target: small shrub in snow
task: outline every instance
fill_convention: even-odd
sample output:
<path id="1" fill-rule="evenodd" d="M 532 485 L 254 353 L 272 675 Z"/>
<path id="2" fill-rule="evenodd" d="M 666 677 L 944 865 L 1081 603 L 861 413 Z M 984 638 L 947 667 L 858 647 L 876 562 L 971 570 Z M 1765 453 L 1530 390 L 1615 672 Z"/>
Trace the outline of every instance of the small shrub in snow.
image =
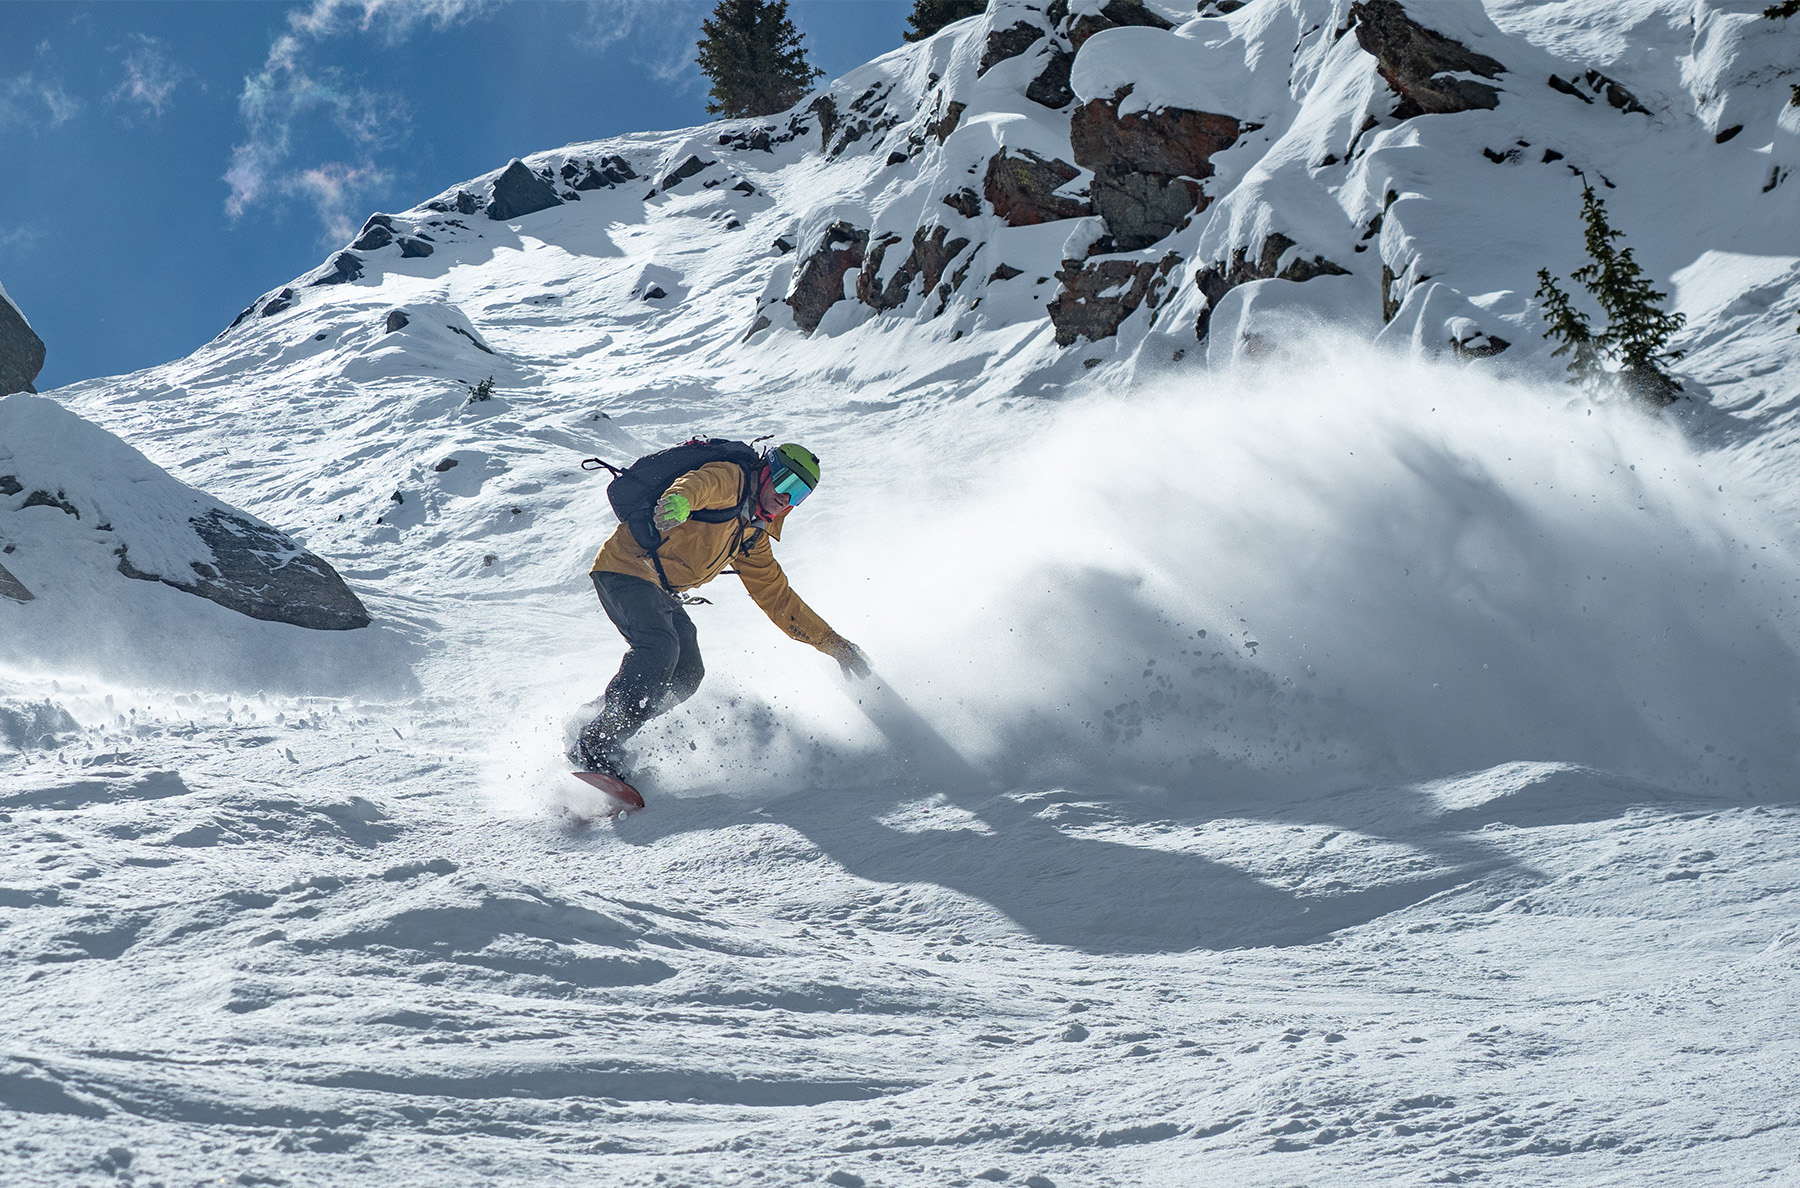
<path id="1" fill-rule="evenodd" d="M 1545 303 L 1544 316 L 1550 327 L 1544 335 L 1562 343 L 1552 355 L 1572 354 L 1568 370 L 1580 380 L 1598 380 L 1606 375 L 1605 363 L 1616 363 L 1615 379 L 1627 393 L 1658 407 L 1672 402 L 1681 386 L 1662 366 L 1681 357 L 1682 351 L 1669 349 L 1669 339 L 1685 325 L 1685 315 L 1660 308 L 1668 294 L 1656 290 L 1635 260 L 1632 249 L 1615 245 L 1625 234 L 1610 225 L 1603 200 L 1590 185 L 1583 187 L 1583 215 L 1588 262 L 1568 278 L 1582 285 L 1607 316 L 1606 329 L 1594 333 L 1588 320 L 1545 269 L 1540 269 L 1537 296 Z"/>
<path id="2" fill-rule="evenodd" d="M 765 116 L 788 109 L 804 96 L 814 80 L 824 74 L 807 61 L 801 35 L 788 18 L 786 0 L 719 0 L 710 19 L 703 23 L 703 36 L 697 44 L 697 63 L 712 83 L 707 112 L 733 118 Z"/>
<path id="3" fill-rule="evenodd" d="M 491 399 L 493 392 L 494 378 L 491 376 L 476 385 L 467 386 L 469 403 L 484 402 Z"/>

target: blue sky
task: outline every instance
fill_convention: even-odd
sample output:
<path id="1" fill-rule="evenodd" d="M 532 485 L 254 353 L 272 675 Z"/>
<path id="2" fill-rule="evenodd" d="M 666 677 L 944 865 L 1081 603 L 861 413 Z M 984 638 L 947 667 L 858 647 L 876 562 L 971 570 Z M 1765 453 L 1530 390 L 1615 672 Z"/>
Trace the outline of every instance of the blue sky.
<path id="1" fill-rule="evenodd" d="M 680 127 L 705 122 L 706 82 L 691 61 L 708 0 L 320 0 L 292 4 L 235 0 L 86 3 L 0 0 L 0 279 L 49 348 L 38 389 L 125 372 L 185 355 L 220 332 L 252 299 L 316 265 L 376 210 L 396 210 L 529 152 L 624 132 Z M 898 45 L 912 0 L 789 0 L 813 62 L 834 77 Z"/>

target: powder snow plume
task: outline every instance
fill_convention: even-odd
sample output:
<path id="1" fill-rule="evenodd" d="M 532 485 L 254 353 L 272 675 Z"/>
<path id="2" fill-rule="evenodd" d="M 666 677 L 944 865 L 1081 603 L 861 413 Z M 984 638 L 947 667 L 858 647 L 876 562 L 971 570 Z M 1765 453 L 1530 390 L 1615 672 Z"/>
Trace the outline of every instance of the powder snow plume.
<path id="1" fill-rule="evenodd" d="M 1095 390 L 1052 413 L 1030 434 L 960 421 L 865 450 L 838 508 L 801 532 L 796 587 L 869 650 L 895 691 L 981 772 L 1008 784 L 1064 780 L 1204 793 L 1214 787 L 1313 787 L 1442 776 L 1520 759 L 1578 763 L 1673 785 L 1764 788 L 1800 754 L 1800 659 L 1793 644 L 1796 559 L 1751 490 L 1728 486 L 1722 465 L 1691 448 L 1677 429 L 1627 408 L 1595 406 L 1554 388 L 1333 342 L 1316 344 L 1308 362 L 1150 381 L 1129 392 Z M 819 675 L 817 659 L 758 630 L 754 610 L 730 607 L 732 646 L 751 641 L 687 708 L 644 736 L 654 753 L 727 722 L 718 753 L 684 746 L 665 771 L 709 783 L 723 761 L 741 787 L 747 770 L 793 773 L 796 756 L 874 746 L 869 729 Z M 744 726 L 746 686 L 782 705 L 767 722 Z"/>

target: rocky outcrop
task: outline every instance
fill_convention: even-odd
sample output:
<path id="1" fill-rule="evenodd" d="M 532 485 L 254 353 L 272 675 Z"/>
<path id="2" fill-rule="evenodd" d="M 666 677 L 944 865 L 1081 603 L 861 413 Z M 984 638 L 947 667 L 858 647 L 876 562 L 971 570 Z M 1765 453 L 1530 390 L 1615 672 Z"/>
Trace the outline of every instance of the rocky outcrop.
<path id="1" fill-rule="evenodd" d="M 347 250 L 335 254 L 331 259 L 308 275 L 306 282 L 307 287 L 312 287 L 353 282 L 362 276 L 363 268 L 361 258 Z M 263 309 L 263 317 L 286 308 L 292 303 L 292 298 L 283 298 L 278 295 L 277 299 L 265 305 Z M 278 300 L 286 303 L 277 305 Z"/>
<path id="2" fill-rule="evenodd" d="M 118 549 L 118 571 L 131 579 L 159 581 L 252 618 L 318 630 L 349 630 L 367 626 L 371 620 L 361 602 L 327 563 L 275 530 L 219 509 L 188 521 L 213 554 L 214 563 L 191 563 L 193 573 L 181 580 L 141 571 L 131 565 L 126 547 Z"/>
<path id="3" fill-rule="evenodd" d="M 497 221 L 507 221 L 559 205 L 563 202 L 549 181 L 525 166 L 521 160 L 514 158 L 494 182 L 491 197 L 486 207 L 487 218 Z"/>
<path id="4" fill-rule="evenodd" d="M 1063 219 L 1083 217 L 1093 213 L 1093 206 L 1086 200 L 1061 195 L 1055 192 L 1080 176 L 1080 170 L 1058 159 L 1046 159 L 1026 149 L 1014 155 L 1002 149 L 990 159 L 984 183 L 984 194 L 996 213 L 1011 226 L 1025 226 Z"/>
<path id="5" fill-rule="evenodd" d="M 35 392 L 33 382 L 41 370 L 46 354 L 45 346 L 7 296 L 0 290 L 0 395 L 16 392 Z"/>
<path id="6" fill-rule="evenodd" d="M 1063 287 L 1047 308 L 1055 330 L 1055 340 L 1059 346 L 1072 345 L 1079 337 L 1094 341 L 1114 336 L 1125 319 L 1146 303 L 1154 309 L 1164 294 L 1169 273 L 1180 264 L 1180 258 L 1171 252 L 1158 262 L 1111 259 L 1083 262 L 1065 261 L 1063 269 L 1056 274 Z"/>
<path id="7" fill-rule="evenodd" d="M 978 65 L 978 77 L 1000 62 L 1023 54 L 1047 34 L 1043 28 L 1033 24 L 1021 21 L 1003 30 L 990 30 L 987 36 L 983 54 Z"/>
<path id="8" fill-rule="evenodd" d="M 592 160 L 566 161 L 559 172 L 565 185 L 576 191 L 588 191 L 600 189 L 609 189 L 640 176 L 622 156 L 606 155 L 597 163 Z"/>
<path id="9" fill-rule="evenodd" d="M 941 144 L 955 131 L 967 106 L 964 102 L 952 100 L 944 107 L 941 115 L 926 126 L 926 132 Z"/>
<path id="10" fill-rule="evenodd" d="M 1498 106 L 1498 88 L 1458 76 L 1471 74 L 1494 79 L 1507 70 L 1503 65 L 1413 21 L 1396 0 L 1358 0 L 1350 6 L 1359 45 L 1378 60 L 1378 72 L 1400 98 L 1392 114 L 1399 120 L 1426 114 L 1446 114 Z"/>
<path id="11" fill-rule="evenodd" d="M 1171 22 L 1151 10 L 1140 0 L 1109 0 L 1102 7 L 1099 14 L 1084 13 L 1067 22 L 1066 36 L 1072 50 L 1078 51 L 1087 40 L 1097 33 L 1108 29 L 1122 27 L 1147 27 L 1169 30 L 1174 27 Z"/>
<path id="12" fill-rule="evenodd" d="M 21 603 L 34 600 L 35 596 L 3 565 L 0 565 L 0 596 Z"/>
<path id="13" fill-rule="evenodd" d="M 1548 85 L 1553 89 L 1592 105 L 1596 98 L 1604 98 L 1610 106 L 1622 111 L 1650 115 L 1649 110 L 1629 91 L 1615 81 L 1595 70 L 1589 69 L 1584 73 L 1565 80 L 1553 74 L 1548 78 Z M 1721 141 L 1731 139 L 1730 135 L 1725 135 Z"/>
<path id="14" fill-rule="evenodd" d="M 964 237 L 951 238 L 948 228 L 935 224 L 915 230 L 908 256 L 885 282 L 880 279 L 886 251 L 902 240 L 897 235 L 885 235 L 869 248 L 856 283 L 857 298 L 880 313 L 905 305 L 916 281 L 920 282 L 919 291 L 927 294 L 939 287 L 944 271 L 972 241 Z"/>
<path id="15" fill-rule="evenodd" d="M 378 213 L 370 216 L 356 239 L 349 245 L 351 250 L 360 251 L 371 251 L 387 246 L 395 240 L 392 216 Z"/>
<path id="16" fill-rule="evenodd" d="M 427 209 L 441 213 L 458 213 L 466 215 L 477 213 L 482 208 L 479 200 L 473 195 L 459 188 L 449 200 L 434 199 L 424 204 Z"/>
<path id="17" fill-rule="evenodd" d="M 968 187 L 963 187 L 955 193 L 942 198 L 941 202 L 965 218 L 974 219 L 982 213 L 981 198 L 974 190 Z"/>
<path id="18" fill-rule="evenodd" d="M 1236 142 L 1245 129 L 1235 117 L 1175 108 L 1120 115 L 1119 107 L 1129 90 L 1108 99 L 1096 99 L 1076 109 L 1069 128 L 1076 164 L 1094 171 L 1090 194 L 1095 212 L 1104 220 L 1116 251 L 1136 251 L 1160 240 L 1209 203 L 1199 182 L 1213 173 L 1211 157 Z"/>
<path id="19" fill-rule="evenodd" d="M 1196 272 L 1195 283 L 1207 301 L 1197 318 L 1195 330 L 1197 339 L 1204 340 L 1208 334 L 1212 313 L 1221 298 L 1233 288 L 1254 280 L 1275 279 L 1301 282 L 1323 275 L 1347 275 L 1348 270 L 1315 254 L 1309 261 L 1297 255 L 1283 268 L 1279 263 L 1296 242 L 1279 232 L 1272 232 L 1265 238 L 1256 256 L 1251 258 L 1247 247 L 1234 247 L 1227 260 L 1210 264 Z"/>
<path id="20" fill-rule="evenodd" d="M 821 236 L 819 247 L 799 265 L 791 291 L 785 300 L 792 310 L 795 323 L 801 331 L 809 334 L 816 329 L 831 306 L 844 298 L 844 277 L 849 272 L 859 270 L 864 264 L 870 233 L 840 220 L 830 225 Z"/>
<path id="21" fill-rule="evenodd" d="M 691 155 L 661 180 L 658 189 L 665 192 L 674 188 L 682 182 L 697 175 L 715 162 L 703 160 L 695 155 Z"/>

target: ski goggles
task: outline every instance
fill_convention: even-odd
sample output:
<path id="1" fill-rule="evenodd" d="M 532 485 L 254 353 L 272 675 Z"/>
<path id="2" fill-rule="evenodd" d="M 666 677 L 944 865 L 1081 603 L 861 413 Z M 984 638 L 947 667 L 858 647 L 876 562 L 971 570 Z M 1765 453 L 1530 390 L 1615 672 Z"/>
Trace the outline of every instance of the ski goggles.
<path id="1" fill-rule="evenodd" d="M 799 473 L 780 465 L 772 468 L 771 483 L 774 491 L 787 496 L 789 507 L 798 506 L 813 489 Z"/>

